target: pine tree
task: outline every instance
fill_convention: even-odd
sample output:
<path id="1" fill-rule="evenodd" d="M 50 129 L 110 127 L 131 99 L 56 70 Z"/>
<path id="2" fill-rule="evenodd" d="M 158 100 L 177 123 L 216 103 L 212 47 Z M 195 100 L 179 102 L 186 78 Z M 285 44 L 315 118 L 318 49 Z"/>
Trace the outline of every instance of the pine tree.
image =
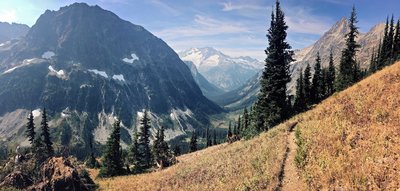
<path id="1" fill-rule="evenodd" d="M 304 87 L 303 82 L 304 82 L 302 69 L 300 69 L 300 76 L 297 80 L 296 89 L 296 93 L 294 107 L 295 111 L 299 113 L 305 111 L 306 107 L 306 101 L 304 91 Z"/>
<path id="2" fill-rule="evenodd" d="M 373 48 L 371 55 L 370 63 L 369 72 L 371 74 L 375 72 L 376 72 L 377 69 L 375 55 L 376 57 L 375 53 L 375 49 Z"/>
<path id="3" fill-rule="evenodd" d="M 322 68 L 322 82 L 321 97 L 322 95 L 321 100 L 325 99 L 328 95 L 328 91 L 327 90 L 328 86 L 327 79 L 328 81 L 329 68 Z"/>
<path id="4" fill-rule="evenodd" d="M 133 142 L 131 146 L 129 147 L 128 162 L 133 165 L 134 165 L 136 171 L 137 170 L 141 170 L 137 168 L 139 163 L 139 159 L 138 144 L 138 133 L 135 133 L 133 138 Z"/>
<path id="5" fill-rule="evenodd" d="M 395 36 L 394 32 L 395 28 L 394 23 L 394 16 L 392 15 L 390 22 L 389 30 L 387 40 L 387 48 L 386 46 L 387 54 L 387 62 L 390 62 L 392 61 L 393 55 L 393 44 Z M 387 63 L 388 66 L 389 63 Z"/>
<path id="6" fill-rule="evenodd" d="M 214 128 L 213 135 L 212 145 L 217 145 L 217 136 L 216 131 Z"/>
<path id="7" fill-rule="evenodd" d="M 327 84 L 327 92 L 328 96 L 332 95 L 335 91 L 334 84 L 336 76 L 335 68 L 333 58 L 333 53 L 331 49 L 329 59 L 328 73 L 326 82 Z"/>
<path id="8" fill-rule="evenodd" d="M 172 156 L 167 143 L 164 139 L 165 137 L 164 132 L 164 128 L 165 127 L 161 126 L 157 133 L 156 138 L 154 141 L 153 148 L 153 155 L 156 162 L 161 163 L 163 167 L 168 167 L 166 166 L 172 165 L 170 163 Z"/>
<path id="9" fill-rule="evenodd" d="M 305 102 L 307 108 L 310 104 L 311 105 L 312 96 L 311 92 L 312 94 L 311 87 L 312 89 L 311 80 L 311 68 L 309 64 L 308 63 L 304 71 L 303 80 L 304 80 L 303 83 L 304 88 Z"/>
<path id="10" fill-rule="evenodd" d="M 212 146 L 211 136 L 209 130 L 209 128 L 207 128 L 206 131 L 206 147 Z"/>
<path id="11" fill-rule="evenodd" d="M 229 125 L 227 135 L 227 137 L 230 137 L 234 134 L 232 132 L 231 121 L 229 121 Z"/>
<path id="12" fill-rule="evenodd" d="M 151 167 L 152 163 L 152 155 L 150 147 L 150 127 L 151 129 L 150 122 L 150 118 L 148 117 L 148 113 L 145 109 L 143 117 L 140 121 L 140 130 L 138 136 L 138 155 L 139 153 L 138 162 L 138 169 L 143 170 L 148 168 Z"/>
<path id="13" fill-rule="evenodd" d="M 194 152 L 197 151 L 197 137 L 196 132 L 193 132 L 190 140 L 190 152 Z"/>
<path id="14" fill-rule="evenodd" d="M 318 51 L 317 56 L 315 62 L 316 62 L 314 68 L 314 75 L 312 79 L 311 98 L 311 103 L 313 104 L 317 103 L 322 100 L 323 95 L 322 91 L 323 87 L 323 80 L 321 66 L 321 61 L 320 56 Z"/>
<path id="15" fill-rule="evenodd" d="M 94 154 L 93 147 L 92 138 L 90 137 L 89 141 L 89 145 L 90 153 L 86 160 L 85 165 L 89 168 L 98 168 L 99 166 L 99 165 L 96 159 Z"/>
<path id="16" fill-rule="evenodd" d="M 267 36 L 269 45 L 265 51 L 267 57 L 265 60 L 265 67 L 262 75 L 260 93 L 257 102 L 257 109 L 261 120 L 257 124 L 259 129 L 267 130 L 288 117 L 287 111 L 286 90 L 287 90 L 286 85 L 291 80 L 290 76 L 289 65 L 290 62 L 294 61 L 293 56 L 293 51 L 290 51 L 291 47 L 286 41 L 287 31 L 288 27 L 285 22 L 283 11 L 281 9 L 279 0 L 277 0 L 276 3 L 275 13 L 272 11 L 271 18 L 271 24 Z"/>
<path id="17" fill-rule="evenodd" d="M 104 152 L 102 161 L 103 163 L 101 168 L 100 169 L 99 176 L 102 177 L 110 177 L 114 176 L 121 175 L 124 173 L 123 164 L 121 156 L 120 136 L 120 121 L 116 120 L 118 121 L 114 122 L 112 131 L 110 135 L 107 140 L 106 147 Z"/>
<path id="18" fill-rule="evenodd" d="M 241 132 L 241 117 L 239 114 L 238 118 L 237 129 L 237 134 L 239 135 Z"/>
<path id="19" fill-rule="evenodd" d="M 348 87 L 353 84 L 356 80 L 355 78 L 354 80 L 355 74 L 359 71 L 356 71 L 357 67 L 356 56 L 356 52 L 357 52 L 360 45 L 355 41 L 359 33 L 358 29 L 359 28 L 354 25 L 358 22 L 357 19 L 355 7 L 353 6 L 350 18 L 349 19 L 349 31 L 346 35 L 346 46 L 342 53 L 340 61 L 339 73 L 337 78 L 336 85 L 336 90 L 340 91 Z"/>
<path id="20" fill-rule="evenodd" d="M 394 36 L 393 51 L 394 58 L 395 60 L 400 59 L 400 19 L 398 19 L 396 27 L 396 32 Z"/>
<path id="21" fill-rule="evenodd" d="M 41 135 L 43 143 L 45 155 L 48 157 L 52 156 L 54 153 L 54 151 L 52 145 L 53 144 L 51 140 L 48 124 L 47 116 L 46 114 L 46 110 L 45 108 L 43 109 L 41 125 L 41 131 L 42 129 Z"/>
<path id="22" fill-rule="evenodd" d="M 246 131 L 249 127 L 250 123 L 249 125 L 250 121 L 249 116 L 247 108 L 244 108 L 243 117 L 243 130 Z"/>
<path id="23" fill-rule="evenodd" d="M 234 123 L 233 126 L 233 133 L 234 135 L 238 135 L 238 132 L 236 123 Z"/>
<path id="24" fill-rule="evenodd" d="M 179 156 L 181 153 L 181 149 L 179 145 L 175 145 L 173 149 L 173 152 L 175 156 Z"/>
<path id="25" fill-rule="evenodd" d="M 26 126 L 26 135 L 28 139 L 30 142 L 31 146 L 34 146 L 35 136 L 36 135 L 35 130 L 34 123 L 34 119 L 32 111 L 31 111 L 28 118 L 28 122 Z"/>

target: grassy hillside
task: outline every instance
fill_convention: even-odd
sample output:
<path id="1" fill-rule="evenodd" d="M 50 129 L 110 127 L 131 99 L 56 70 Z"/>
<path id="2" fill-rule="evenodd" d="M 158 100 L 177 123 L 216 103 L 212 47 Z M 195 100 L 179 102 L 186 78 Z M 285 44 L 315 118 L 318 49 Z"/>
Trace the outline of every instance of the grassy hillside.
<path id="1" fill-rule="evenodd" d="M 300 142 L 297 159 L 302 169 L 302 173 L 312 190 L 395 190 L 400 188 L 400 73 L 400 62 L 399 62 L 373 75 L 348 89 L 328 99 L 314 109 L 292 119 L 300 121 L 297 127 L 297 132 Z"/>
<path id="2" fill-rule="evenodd" d="M 278 186 L 278 175 L 280 171 L 286 147 L 286 139 L 285 126 L 282 125 L 250 141 L 243 141 L 230 144 L 222 144 L 203 150 L 178 157 L 179 163 L 169 168 L 157 172 L 146 174 L 118 177 L 107 179 L 97 179 L 96 181 L 100 186 L 100 190 L 250 190 L 272 190 Z"/>
<path id="3" fill-rule="evenodd" d="M 100 186 L 100 190 L 273 190 L 277 188 L 296 188 L 296 185 L 290 185 L 291 180 L 302 181 L 306 182 L 309 188 L 297 188 L 297 190 L 395 190 L 400 187 L 400 61 L 398 63 L 386 68 L 344 91 L 334 95 L 311 110 L 297 116 L 252 140 L 220 145 L 179 157 L 179 163 L 172 167 L 153 173 L 96 180 Z M 297 145 L 293 146 L 292 138 L 295 134 L 287 132 L 287 124 L 298 122 L 295 131 Z M 302 178 L 298 179 L 292 175 L 298 172 Z M 97 173 L 92 171 L 93 176 Z"/>

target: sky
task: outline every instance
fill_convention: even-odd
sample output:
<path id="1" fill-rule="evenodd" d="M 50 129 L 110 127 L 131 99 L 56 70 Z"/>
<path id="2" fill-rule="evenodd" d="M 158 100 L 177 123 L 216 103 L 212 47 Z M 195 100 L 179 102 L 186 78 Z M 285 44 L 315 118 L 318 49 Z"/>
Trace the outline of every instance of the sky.
<path id="1" fill-rule="evenodd" d="M 250 56 L 261 60 L 265 58 L 264 50 L 267 46 L 268 42 L 265 36 L 270 22 L 270 16 L 275 0 L 85 0 L 80 2 L 84 2 L 90 5 L 98 5 L 104 9 L 112 11 L 123 19 L 144 27 L 152 33 L 162 39 L 177 52 L 193 47 L 213 47 L 231 56 Z M 387 16 L 394 14 L 396 19 L 400 17 L 400 0 L 281 0 L 281 5 L 284 12 L 286 21 L 289 27 L 287 40 L 293 49 L 300 49 L 312 44 L 333 25 L 342 18 L 350 15 L 351 7 L 355 5 L 358 16 L 360 31 L 365 33 L 373 26 L 380 22 L 384 22 Z M 61 7 L 77 2 L 72 0 L 0 0 L 0 21 L 21 23 L 32 26 L 45 10 L 57 10 Z"/>

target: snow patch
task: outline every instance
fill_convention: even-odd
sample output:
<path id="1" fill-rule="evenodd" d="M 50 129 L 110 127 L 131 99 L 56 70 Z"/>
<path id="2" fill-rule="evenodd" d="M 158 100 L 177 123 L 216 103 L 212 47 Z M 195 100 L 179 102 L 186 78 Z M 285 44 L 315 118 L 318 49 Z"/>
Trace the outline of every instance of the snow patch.
<path id="1" fill-rule="evenodd" d="M 13 72 L 15 69 L 25 66 L 32 64 L 40 63 L 40 62 L 44 60 L 37 58 L 32 58 L 30 59 L 24 59 L 22 62 L 22 64 L 9 69 L 2 73 L 4 74 Z"/>
<path id="2" fill-rule="evenodd" d="M 125 82 L 124 76 L 121 74 L 119 75 L 113 75 L 113 77 L 111 77 L 115 80 L 118 80 L 124 82 Z"/>
<path id="3" fill-rule="evenodd" d="M 108 78 L 108 76 L 106 72 L 104 71 L 100 71 L 96 69 L 89 69 L 88 71 L 96 74 L 101 76 L 105 78 Z"/>
<path id="4" fill-rule="evenodd" d="M 43 59 L 51 59 L 54 55 L 55 57 L 55 53 L 51 51 L 47 51 L 43 53 L 42 56 Z"/>
<path id="5" fill-rule="evenodd" d="M 32 111 L 33 117 L 35 118 L 40 116 L 41 114 L 41 109 L 36 109 Z"/>
<path id="6" fill-rule="evenodd" d="M 52 66 L 49 66 L 48 69 L 50 70 L 49 75 L 54 75 L 61 79 L 66 79 L 66 76 L 64 70 L 58 70 L 60 71 L 55 70 Z"/>
<path id="7" fill-rule="evenodd" d="M 136 60 L 140 60 L 139 59 L 136 54 L 132 53 L 131 56 L 131 58 L 124 58 L 121 60 L 127 63 L 134 64 L 132 63 Z"/>
<path id="8" fill-rule="evenodd" d="M 90 88 L 94 86 L 87 84 L 82 84 L 80 87 L 80 89 L 85 88 Z"/>

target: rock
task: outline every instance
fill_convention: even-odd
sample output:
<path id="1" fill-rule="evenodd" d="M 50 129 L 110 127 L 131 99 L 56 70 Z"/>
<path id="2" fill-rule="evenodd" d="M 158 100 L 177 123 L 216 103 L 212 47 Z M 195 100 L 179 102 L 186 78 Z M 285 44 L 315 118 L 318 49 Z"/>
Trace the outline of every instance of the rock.
<path id="1" fill-rule="evenodd" d="M 83 183 L 77 171 L 70 162 L 70 161 L 62 157 L 52 157 L 45 162 L 41 168 L 41 180 L 37 183 L 26 190 L 35 191 L 41 190 L 45 191 L 52 190 L 77 191 L 84 191 L 89 190 Z"/>
<path id="2" fill-rule="evenodd" d="M 24 174 L 20 171 L 16 171 L 9 174 L 5 177 L 3 181 L 0 185 L 0 189 L 2 187 L 13 187 L 19 189 L 23 189 L 33 184 L 33 182 L 31 178 L 27 175 Z"/>

